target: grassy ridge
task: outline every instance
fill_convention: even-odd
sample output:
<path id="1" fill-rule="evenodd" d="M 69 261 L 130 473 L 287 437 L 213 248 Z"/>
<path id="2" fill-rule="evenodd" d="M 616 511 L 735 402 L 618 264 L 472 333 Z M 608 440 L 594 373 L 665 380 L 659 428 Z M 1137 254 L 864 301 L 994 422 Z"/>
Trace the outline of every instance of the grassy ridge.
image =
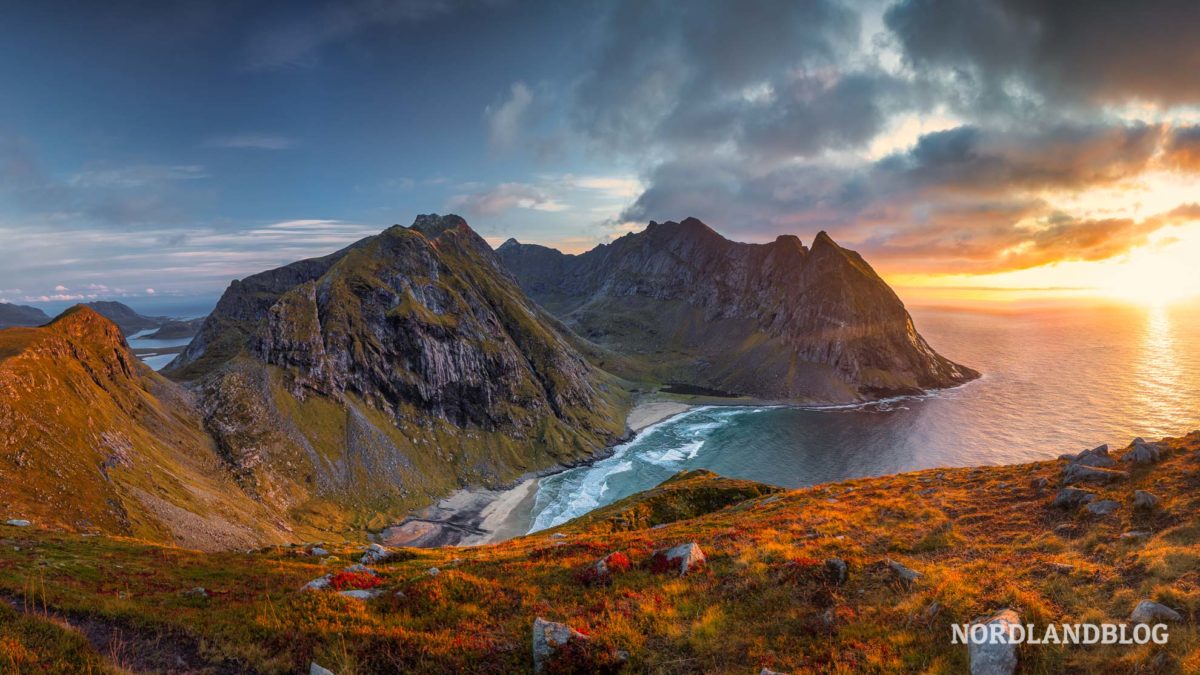
<path id="1" fill-rule="evenodd" d="M 564 622 L 592 637 L 573 665 L 587 671 L 613 665 L 616 650 L 628 651 L 627 672 L 756 672 L 762 667 L 791 672 L 962 672 L 967 666 L 965 647 L 950 644 L 950 627 L 1010 606 L 1030 623 L 1124 621 L 1139 600 L 1149 597 L 1182 613 L 1165 647 L 1023 645 L 1019 654 L 1023 672 L 1195 672 L 1200 669 L 1200 526 L 1200 432 L 1166 442 L 1170 457 L 1093 491 L 1122 505 L 1104 518 L 1051 505 L 1064 462 L 926 471 L 833 484 L 724 502 L 703 497 L 755 487 L 701 471 L 548 532 L 477 548 L 405 550 L 377 565 L 382 596 L 365 601 L 298 589 L 309 580 L 358 560 L 359 547 L 331 546 L 328 559 L 301 555 L 293 548 L 272 548 L 250 553 L 205 554 L 124 539 L 89 538 L 11 528 L 0 530 L 0 591 L 72 617 L 81 613 L 130 627 L 137 636 L 182 636 L 200 646 L 193 659 L 249 672 L 296 672 L 313 660 L 340 673 L 409 672 L 518 672 L 530 669 L 529 631 L 535 617 Z M 648 564 L 653 550 L 693 540 L 708 556 L 706 567 L 683 578 L 655 573 Z M 629 556 L 633 568 L 606 584 L 586 584 L 580 575 L 592 562 L 617 550 Z M 30 626 L 0 616 L 0 656 L 45 647 L 29 636 Z M 635 509 L 662 513 L 670 505 L 671 522 L 633 521 L 633 529 L 613 528 Z M 833 556 L 849 563 L 849 579 L 843 586 L 828 582 L 822 561 Z M 912 585 L 900 584 L 882 560 L 893 559 L 924 575 Z M 1162 501 L 1149 512 L 1131 506 L 1134 489 L 1152 490 Z M 1131 529 L 1149 532 L 1145 538 L 1121 538 Z M 208 598 L 186 593 L 197 585 L 207 588 Z M 63 663 L 79 649 L 64 642 Z"/>

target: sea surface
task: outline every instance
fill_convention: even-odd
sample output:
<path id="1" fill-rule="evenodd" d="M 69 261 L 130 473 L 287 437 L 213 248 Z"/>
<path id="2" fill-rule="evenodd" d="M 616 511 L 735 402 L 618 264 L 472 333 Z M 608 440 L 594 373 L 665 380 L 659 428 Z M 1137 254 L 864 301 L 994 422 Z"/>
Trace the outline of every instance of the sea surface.
<path id="1" fill-rule="evenodd" d="M 1006 464 L 1052 458 L 1105 443 L 1122 448 L 1136 436 L 1152 438 L 1200 429 L 1200 303 L 1165 307 L 1098 306 L 984 312 L 933 308 L 911 310 L 919 330 L 942 355 L 983 372 L 982 378 L 964 386 L 923 396 L 861 406 L 826 409 L 760 406 L 750 407 L 714 406 L 697 408 L 648 428 L 605 460 L 541 479 L 537 492 L 531 532 L 550 527 L 659 483 L 682 469 L 704 468 L 729 476 L 792 487 L 927 468 Z"/>
<path id="2" fill-rule="evenodd" d="M 188 345 L 192 338 L 166 339 L 152 339 L 144 337 L 158 331 L 157 327 L 134 334 L 128 337 L 127 341 L 131 348 L 138 350 L 163 350 L 163 352 L 141 352 L 137 355 L 142 361 L 156 371 L 160 370 L 173 360 L 177 354 L 169 349 Z"/>

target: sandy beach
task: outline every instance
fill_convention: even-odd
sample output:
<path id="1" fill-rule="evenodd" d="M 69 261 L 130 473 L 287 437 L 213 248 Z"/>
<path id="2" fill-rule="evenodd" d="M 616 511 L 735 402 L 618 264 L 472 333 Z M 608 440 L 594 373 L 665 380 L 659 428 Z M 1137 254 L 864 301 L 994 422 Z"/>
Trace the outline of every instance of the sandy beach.
<path id="1" fill-rule="evenodd" d="M 480 488 L 459 490 L 431 506 L 414 513 L 400 523 L 387 528 L 379 535 L 383 544 L 394 546 L 427 547 L 454 545 L 465 546 L 493 543 L 524 535 L 531 525 L 539 478 L 530 476 L 509 490 L 492 490 Z M 627 427 L 635 434 L 654 424 L 684 412 L 694 406 L 685 403 L 658 400 L 639 403 L 627 414 Z"/>

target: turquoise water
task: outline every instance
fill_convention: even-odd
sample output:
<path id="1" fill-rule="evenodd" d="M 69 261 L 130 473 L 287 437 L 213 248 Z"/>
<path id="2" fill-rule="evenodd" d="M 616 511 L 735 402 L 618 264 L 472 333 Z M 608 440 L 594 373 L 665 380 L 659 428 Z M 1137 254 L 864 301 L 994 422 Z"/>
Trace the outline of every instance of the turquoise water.
<path id="1" fill-rule="evenodd" d="M 645 430 L 608 459 L 542 479 L 534 507 L 533 531 L 547 528 L 654 485 L 683 469 L 704 468 L 726 475 L 790 487 L 925 468 L 1003 464 L 1051 458 L 1105 442 L 1123 447 L 1135 436 L 1178 435 L 1200 427 L 1200 304 L 1167 308 L 1099 307 L 995 313 L 929 309 L 912 311 L 919 330 L 942 354 L 984 372 L 982 380 L 926 396 L 850 408 L 808 409 L 789 407 L 707 407 L 694 409 Z"/>

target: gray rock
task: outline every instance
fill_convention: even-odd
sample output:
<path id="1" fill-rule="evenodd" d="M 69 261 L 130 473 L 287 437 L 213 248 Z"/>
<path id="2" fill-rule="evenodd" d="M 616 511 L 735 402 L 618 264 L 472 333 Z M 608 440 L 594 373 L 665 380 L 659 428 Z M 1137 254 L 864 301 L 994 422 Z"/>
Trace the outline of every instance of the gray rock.
<path id="1" fill-rule="evenodd" d="M 182 593 L 186 596 L 199 597 L 205 598 L 209 597 L 209 594 L 205 588 L 201 587 L 196 587 Z"/>
<path id="2" fill-rule="evenodd" d="M 436 567 L 432 567 L 426 570 L 426 574 L 432 577 L 438 576 L 442 572 Z"/>
<path id="3" fill-rule="evenodd" d="M 787 675 L 786 673 L 778 672 L 780 671 L 775 671 L 765 667 L 763 667 L 760 671 L 759 675 Z"/>
<path id="4" fill-rule="evenodd" d="M 1079 506 L 1090 502 L 1096 498 L 1095 494 L 1076 488 L 1067 487 L 1059 490 L 1052 502 L 1052 506 L 1063 508 L 1076 508 Z"/>
<path id="5" fill-rule="evenodd" d="M 1084 451 L 1075 456 L 1071 463 L 1078 465 L 1105 468 L 1114 467 L 1116 463 L 1109 454 L 1109 449 L 1107 444 L 1092 449 Z"/>
<path id="6" fill-rule="evenodd" d="M 309 675 L 335 675 L 334 672 L 319 665 L 315 661 L 310 663 Z"/>
<path id="7" fill-rule="evenodd" d="M 332 578 L 332 574 L 328 574 L 317 578 L 307 583 L 301 590 L 310 591 L 322 590 L 328 587 Z"/>
<path id="8" fill-rule="evenodd" d="M 1148 599 L 1141 600 L 1130 615 L 1130 621 L 1135 623 L 1146 624 L 1167 621 L 1178 622 L 1183 620 L 1182 614 L 1166 606 L 1152 601 Z"/>
<path id="9" fill-rule="evenodd" d="M 1049 479 L 1044 477 L 1039 477 L 1032 479 L 1030 484 L 1033 489 L 1040 491 L 1048 487 L 1049 483 Z"/>
<path id="10" fill-rule="evenodd" d="M 568 535 L 558 532 L 560 533 L 554 533 L 551 535 L 551 539 L 562 539 L 567 538 Z"/>
<path id="11" fill-rule="evenodd" d="M 1156 463 L 1162 459 L 1164 454 L 1162 447 L 1156 443 L 1146 443 L 1141 437 L 1133 439 L 1132 448 L 1121 457 L 1121 462 L 1130 462 L 1137 465 Z"/>
<path id="12" fill-rule="evenodd" d="M 308 551 L 311 556 L 322 557 L 330 555 L 329 551 L 323 548 L 319 547 L 314 547 Z"/>
<path id="13" fill-rule="evenodd" d="M 363 564 L 373 564 L 381 562 L 385 560 L 391 556 L 391 552 L 379 544 L 372 543 L 368 548 L 359 561 Z"/>
<path id="14" fill-rule="evenodd" d="M 698 567 L 704 565 L 706 561 L 706 556 L 696 542 L 683 543 L 669 549 L 659 550 L 654 553 L 654 559 L 664 561 L 668 568 L 674 568 L 679 570 L 679 576 L 684 576 Z"/>
<path id="15" fill-rule="evenodd" d="M 1118 502 L 1106 499 L 1105 500 L 1093 501 L 1087 505 L 1087 510 L 1094 515 L 1104 516 L 1108 515 L 1117 510 L 1121 506 Z"/>
<path id="16" fill-rule="evenodd" d="M 1014 640 L 1013 629 L 1021 623 L 1018 614 L 1011 609 L 1005 609 L 979 623 L 986 625 L 1001 625 L 1005 630 L 993 640 L 990 631 L 983 641 L 970 640 L 968 647 L 971 675 L 1010 675 L 1015 671 L 1017 664 L 1017 644 Z"/>
<path id="17" fill-rule="evenodd" d="M 1083 483 L 1105 483 L 1125 478 L 1127 474 L 1121 471 L 1075 463 L 1071 463 L 1063 469 L 1062 477 L 1065 485 L 1073 485 Z"/>
<path id="18" fill-rule="evenodd" d="M 1148 531 L 1128 531 L 1120 534 L 1120 539 L 1136 539 L 1149 538 L 1153 534 Z"/>
<path id="19" fill-rule="evenodd" d="M 22 519 L 8 519 L 5 524 L 10 526 L 19 527 L 28 527 L 31 525 L 30 521 Z"/>
<path id="20" fill-rule="evenodd" d="M 350 590 L 340 591 L 339 595 L 345 597 L 364 601 L 372 599 L 382 594 L 382 591 L 378 589 L 363 589 L 359 590 Z"/>
<path id="21" fill-rule="evenodd" d="M 534 668 L 535 673 L 542 673 L 550 659 L 559 648 L 575 640 L 586 641 L 588 637 L 564 624 L 560 623 L 547 621 L 538 616 L 533 624 L 532 645 Z"/>
<path id="22" fill-rule="evenodd" d="M 886 559 L 885 563 L 897 579 L 906 586 L 910 586 L 920 579 L 923 575 L 916 571 L 911 569 L 896 561 L 890 559 Z"/>
<path id="23" fill-rule="evenodd" d="M 372 575 L 378 575 L 375 570 L 360 563 L 356 563 L 345 568 L 345 572 L 362 573 L 366 573 Z"/>
<path id="24" fill-rule="evenodd" d="M 1135 490 L 1133 504 L 1136 509 L 1152 510 L 1159 504 L 1159 498 L 1153 494 L 1149 492 L 1141 490 Z"/>
<path id="25" fill-rule="evenodd" d="M 1075 570 L 1075 566 L 1070 564 L 1055 562 L 1047 562 L 1047 567 L 1052 571 L 1065 574 L 1069 574 Z"/>
<path id="26" fill-rule="evenodd" d="M 825 573 L 826 579 L 836 585 L 843 585 L 848 579 L 848 564 L 843 560 L 839 558 L 831 558 L 824 561 Z"/>

